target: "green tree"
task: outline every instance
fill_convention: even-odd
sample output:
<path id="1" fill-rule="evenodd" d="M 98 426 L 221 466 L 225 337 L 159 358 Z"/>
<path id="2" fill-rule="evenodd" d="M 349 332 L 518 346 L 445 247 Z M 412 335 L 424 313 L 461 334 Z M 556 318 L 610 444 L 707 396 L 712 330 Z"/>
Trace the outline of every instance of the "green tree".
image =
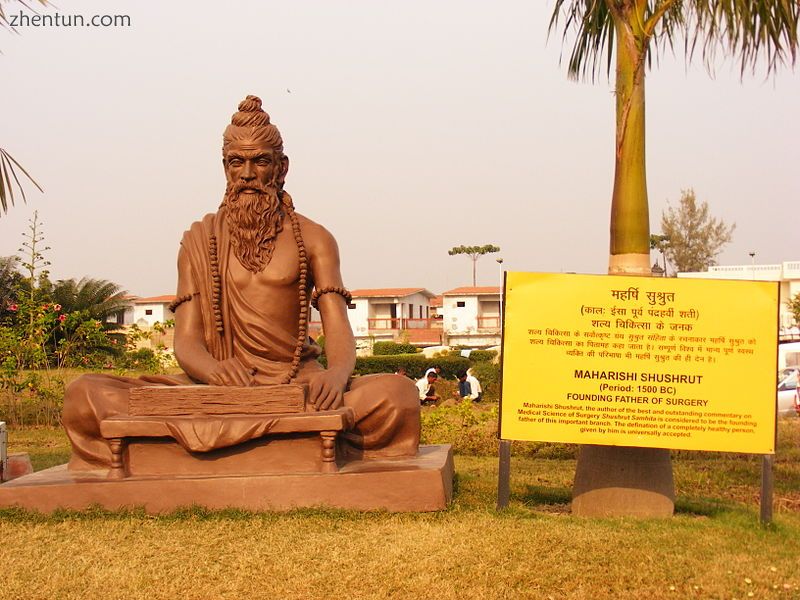
<path id="1" fill-rule="evenodd" d="M 728 226 L 722 220 L 711 217 L 707 202 L 698 202 L 694 191 L 691 189 L 682 191 L 678 207 L 669 206 L 662 215 L 661 224 L 662 230 L 670 241 L 664 252 L 667 258 L 677 271 L 691 271 L 696 272 L 705 271 L 710 266 L 716 264 L 716 258 L 721 251 L 723 246 L 731 241 L 735 224 Z"/>
<path id="2" fill-rule="evenodd" d="M 17 290 L 23 277 L 18 268 L 19 259 L 15 256 L 9 256 L 7 257 L 0 257 L 0 313 L 8 308 L 7 307 L 16 303 L 17 299 Z"/>
<path id="3" fill-rule="evenodd" d="M 792 314 L 794 318 L 796 325 L 800 326 L 800 293 L 797 293 L 792 297 L 784 303 Z"/>
<path id="4" fill-rule="evenodd" d="M 794 63 L 798 41 L 798 17 L 800 6 L 796 0 L 713 1 L 709 0 L 556 0 L 550 23 L 551 32 L 563 22 L 564 39 L 573 29 L 578 32 L 568 63 L 569 74 L 576 78 L 589 75 L 593 78 L 605 68 L 608 73 L 615 58 L 616 78 L 615 94 L 616 110 L 615 172 L 612 200 L 610 232 L 610 272 L 649 273 L 649 222 L 645 164 L 645 68 L 651 64 L 651 53 L 673 48 L 678 38 L 682 38 L 687 62 L 699 51 L 707 68 L 712 69 L 717 49 L 739 58 L 742 75 L 747 68 L 763 64 L 769 74 L 789 58 Z"/>
<path id="5" fill-rule="evenodd" d="M 491 244 L 487 244 L 482 246 L 465 246 L 463 245 L 454 247 L 448 251 L 448 255 L 459 255 L 464 254 L 469 256 L 472 261 L 472 282 L 474 288 L 476 285 L 476 264 L 478 259 L 482 256 L 489 253 L 495 253 L 500 251 L 499 247 Z"/>
<path id="6" fill-rule="evenodd" d="M 661 254 L 663 265 L 663 276 L 668 276 L 665 252 L 669 246 L 669 236 L 661 234 L 650 234 L 650 250 L 656 250 Z"/>

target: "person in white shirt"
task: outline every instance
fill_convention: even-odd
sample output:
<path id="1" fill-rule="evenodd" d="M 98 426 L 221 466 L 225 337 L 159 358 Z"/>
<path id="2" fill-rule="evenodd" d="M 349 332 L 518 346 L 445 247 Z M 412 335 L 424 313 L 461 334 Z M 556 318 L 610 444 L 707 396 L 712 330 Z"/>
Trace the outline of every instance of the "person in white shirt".
<path id="1" fill-rule="evenodd" d="M 420 403 L 424 405 L 427 404 L 435 404 L 439 402 L 440 398 L 435 392 L 435 388 L 434 385 L 438 378 L 435 368 L 429 368 L 421 379 L 417 380 L 416 384 L 419 394 Z"/>

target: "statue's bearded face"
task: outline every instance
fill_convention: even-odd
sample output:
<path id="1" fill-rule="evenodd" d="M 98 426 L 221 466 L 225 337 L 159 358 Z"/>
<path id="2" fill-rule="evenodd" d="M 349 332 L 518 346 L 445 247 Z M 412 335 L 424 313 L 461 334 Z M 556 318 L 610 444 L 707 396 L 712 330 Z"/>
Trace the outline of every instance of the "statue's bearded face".
<path id="1" fill-rule="evenodd" d="M 286 172 L 289 160 L 281 153 L 277 153 L 267 143 L 250 140 L 232 141 L 223 160 L 228 184 L 223 204 L 227 207 L 231 244 L 236 256 L 244 267 L 255 273 L 262 271 L 271 260 L 275 239 L 282 228 L 284 214 L 279 199 L 279 184 Z"/>
<path id="2" fill-rule="evenodd" d="M 245 194 L 257 191 L 258 187 L 251 187 L 250 184 L 257 183 L 262 188 L 276 185 L 280 175 L 285 174 L 285 170 L 288 163 L 285 156 L 281 154 L 277 156 L 274 150 L 267 142 L 248 140 L 238 140 L 230 142 L 224 161 L 226 176 L 229 186 L 239 186 Z"/>

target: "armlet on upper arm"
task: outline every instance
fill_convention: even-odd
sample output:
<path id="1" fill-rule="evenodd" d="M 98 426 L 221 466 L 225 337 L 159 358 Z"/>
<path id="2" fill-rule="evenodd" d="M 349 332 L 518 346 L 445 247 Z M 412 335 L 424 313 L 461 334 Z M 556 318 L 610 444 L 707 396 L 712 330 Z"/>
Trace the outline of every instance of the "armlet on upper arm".
<path id="1" fill-rule="evenodd" d="M 328 286 L 321 289 L 315 289 L 312 294 L 311 301 L 311 306 L 316 309 L 318 309 L 318 301 L 321 296 L 327 293 L 334 293 L 338 294 L 344 298 L 346 303 L 349 304 L 352 300 L 352 295 L 346 288 L 333 286 Z"/>

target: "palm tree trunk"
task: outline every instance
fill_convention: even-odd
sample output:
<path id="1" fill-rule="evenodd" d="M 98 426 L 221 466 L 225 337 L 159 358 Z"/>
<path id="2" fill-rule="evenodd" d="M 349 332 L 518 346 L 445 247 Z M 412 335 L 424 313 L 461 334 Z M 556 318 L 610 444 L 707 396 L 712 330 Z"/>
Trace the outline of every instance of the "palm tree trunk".
<path id="1" fill-rule="evenodd" d="M 472 260 L 473 263 L 472 268 L 472 277 L 473 287 L 477 286 L 476 285 L 476 269 L 477 257 L 473 257 Z"/>
<path id="2" fill-rule="evenodd" d="M 645 86 L 644 71 L 646 51 L 641 24 L 644 16 L 642 3 L 642 15 L 630 15 L 630 22 L 616 21 L 616 34 L 618 42 L 616 50 L 616 118 L 615 173 L 611 212 L 609 273 L 640 274 L 649 274 L 649 219 L 645 155 Z"/>
<path id="3" fill-rule="evenodd" d="M 636 0 L 628 12 L 615 19 L 617 42 L 616 103 L 616 163 L 611 216 L 609 274 L 651 276 L 649 261 L 649 218 L 645 163 L 645 106 L 644 69 L 647 47 L 641 26 L 644 21 L 644 1 Z M 674 513 L 674 484 L 669 450 L 648 448 L 581 445 L 573 489 L 572 513 L 581 516 L 619 516 L 668 517 Z"/>

